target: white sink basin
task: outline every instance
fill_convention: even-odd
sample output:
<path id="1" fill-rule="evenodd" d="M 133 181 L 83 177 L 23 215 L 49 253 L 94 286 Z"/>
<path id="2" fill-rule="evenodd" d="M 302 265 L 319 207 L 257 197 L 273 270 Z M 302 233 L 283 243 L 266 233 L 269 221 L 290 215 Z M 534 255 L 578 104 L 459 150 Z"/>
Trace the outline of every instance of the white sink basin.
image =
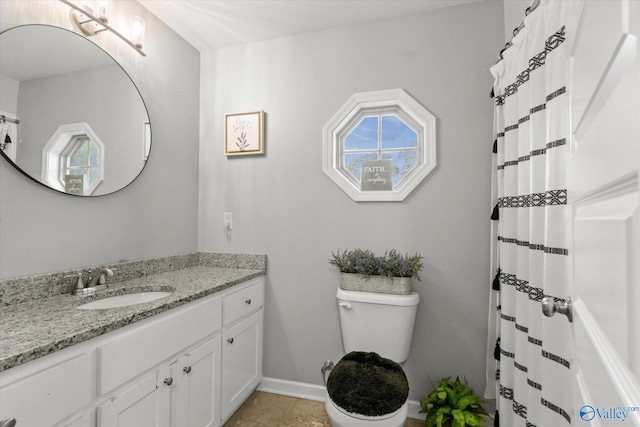
<path id="1" fill-rule="evenodd" d="M 120 295 L 110 297 L 94 301 L 79 306 L 76 308 L 85 310 L 98 309 L 103 309 L 119 307 L 137 304 L 144 303 L 166 297 L 172 294 L 171 292 L 166 292 L 152 291 L 150 292 L 145 292 Z"/>

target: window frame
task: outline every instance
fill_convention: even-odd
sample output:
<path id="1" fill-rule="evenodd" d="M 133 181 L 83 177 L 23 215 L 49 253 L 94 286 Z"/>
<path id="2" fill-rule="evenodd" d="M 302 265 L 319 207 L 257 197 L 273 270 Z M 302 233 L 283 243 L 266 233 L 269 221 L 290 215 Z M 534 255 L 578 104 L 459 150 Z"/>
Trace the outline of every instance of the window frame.
<path id="1" fill-rule="evenodd" d="M 323 172 L 355 201 L 403 201 L 428 175 L 436 166 L 436 118 L 406 92 L 401 89 L 387 90 L 354 94 L 325 126 L 323 130 Z M 361 120 L 370 115 L 389 115 L 396 115 L 409 127 L 417 133 L 418 141 L 416 165 L 413 169 L 393 190 L 383 191 L 361 191 L 359 183 L 355 182 L 351 173 L 345 169 L 343 158 L 343 140 L 359 124 Z"/>

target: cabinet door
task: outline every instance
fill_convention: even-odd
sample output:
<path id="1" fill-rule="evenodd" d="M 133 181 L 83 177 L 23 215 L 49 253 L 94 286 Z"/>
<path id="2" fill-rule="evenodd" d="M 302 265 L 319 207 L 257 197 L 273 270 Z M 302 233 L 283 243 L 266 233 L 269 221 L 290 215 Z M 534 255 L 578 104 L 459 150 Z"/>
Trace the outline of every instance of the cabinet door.
<path id="1" fill-rule="evenodd" d="M 262 309 L 249 317 L 224 330 L 222 342 L 222 419 L 226 420 L 248 397 L 259 383 L 262 376 L 262 352 L 263 336 Z"/>
<path id="2" fill-rule="evenodd" d="M 171 376 L 171 368 L 166 366 L 148 375 L 132 386 L 119 393 L 108 401 L 98 407 L 97 415 L 98 427 L 169 427 L 170 421 L 170 402 L 171 396 L 170 385 L 172 380 L 168 380 Z"/>
<path id="3" fill-rule="evenodd" d="M 177 359 L 176 367 L 176 426 L 183 427 L 210 427 L 220 425 L 220 380 L 219 375 L 221 367 L 221 354 L 220 334 Z"/>

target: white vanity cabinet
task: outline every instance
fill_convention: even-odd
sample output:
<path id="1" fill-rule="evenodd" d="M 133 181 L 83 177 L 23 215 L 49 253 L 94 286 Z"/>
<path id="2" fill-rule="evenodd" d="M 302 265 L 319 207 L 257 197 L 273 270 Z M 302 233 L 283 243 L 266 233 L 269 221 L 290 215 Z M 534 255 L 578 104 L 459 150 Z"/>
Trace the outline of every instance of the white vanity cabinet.
<path id="1" fill-rule="evenodd" d="M 183 427 L 218 427 L 229 418 L 257 386 L 262 377 L 264 278 L 258 277 L 202 298 L 0 373 L 0 420 L 15 418 L 19 427 L 37 426 L 112 427 L 134 426 Z"/>

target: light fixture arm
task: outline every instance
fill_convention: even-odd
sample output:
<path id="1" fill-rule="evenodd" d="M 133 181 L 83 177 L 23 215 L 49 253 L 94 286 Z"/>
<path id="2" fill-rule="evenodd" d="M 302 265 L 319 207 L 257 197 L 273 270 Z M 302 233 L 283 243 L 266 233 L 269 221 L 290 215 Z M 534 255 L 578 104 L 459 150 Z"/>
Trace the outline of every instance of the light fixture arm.
<path id="1" fill-rule="evenodd" d="M 118 31 L 109 25 L 106 19 L 102 19 L 94 15 L 90 8 L 83 8 L 68 0 L 59 0 L 74 10 L 71 13 L 72 19 L 76 25 L 84 34 L 89 36 L 97 34 L 99 32 L 108 30 L 114 34 L 138 52 L 141 56 L 146 57 L 146 55 L 142 50 L 142 45 L 134 43 Z M 95 30 L 86 29 L 85 25 L 92 22 L 94 22 L 101 27 Z M 84 15 L 87 19 L 80 20 L 78 14 Z"/>

